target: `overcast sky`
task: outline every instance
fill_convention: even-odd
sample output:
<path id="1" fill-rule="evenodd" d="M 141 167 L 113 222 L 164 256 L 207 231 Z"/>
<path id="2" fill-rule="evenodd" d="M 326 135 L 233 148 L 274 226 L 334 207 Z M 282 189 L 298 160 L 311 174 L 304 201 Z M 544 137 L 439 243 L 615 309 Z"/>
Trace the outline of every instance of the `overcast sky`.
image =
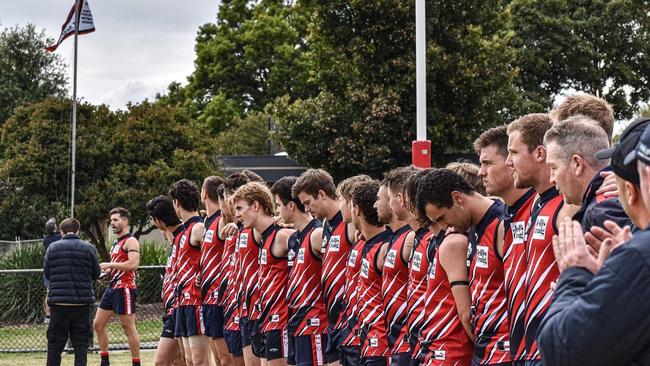
<path id="1" fill-rule="evenodd" d="M 105 103 L 115 109 L 124 107 L 128 101 L 138 102 L 159 92 L 165 91 L 168 84 L 173 81 L 186 82 L 186 78 L 193 70 L 195 37 L 200 25 L 216 21 L 219 0 L 89 0 L 89 5 L 94 18 L 96 32 L 79 37 L 78 80 L 78 96 L 94 104 Z M 75 0 L 21 0 L 17 1 L 1 0 L 0 5 L 0 24 L 4 27 L 33 23 L 40 29 L 45 29 L 50 38 L 58 39 L 61 27 Z M 69 66 L 70 85 L 72 80 L 73 38 L 66 39 L 56 51 Z"/>

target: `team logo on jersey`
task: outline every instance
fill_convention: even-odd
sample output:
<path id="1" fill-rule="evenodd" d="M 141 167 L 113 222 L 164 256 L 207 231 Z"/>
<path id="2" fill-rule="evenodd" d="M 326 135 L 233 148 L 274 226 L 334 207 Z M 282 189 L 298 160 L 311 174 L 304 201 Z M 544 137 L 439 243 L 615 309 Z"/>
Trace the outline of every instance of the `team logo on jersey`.
<path id="1" fill-rule="evenodd" d="M 287 256 L 288 262 L 288 266 L 293 266 L 294 263 L 295 253 L 293 249 L 290 249 Z"/>
<path id="2" fill-rule="evenodd" d="M 179 248 L 181 248 L 182 249 L 187 240 L 187 236 L 183 235 L 180 240 L 179 244 Z"/>
<path id="3" fill-rule="evenodd" d="M 521 221 L 517 221 L 519 222 L 512 222 L 510 225 L 512 236 L 512 244 L 523 244 L 525 240 L 525 222 Z"/>
<path id="4" fill-rule="evenodd" d="M 393 249 L 392 249 L 387 253 L 384 266 L 390 268 L 394 268 L 397 254 L 397 250 Z"/>
<path id="5" fill-rule="evenodd" d="M 429 278 L 432 279 L 435 277 L 436 268 L 437 262 L 437 258 L 434 258 L 434 259 L 430 265 L 429 270 Z"/>
<path id="6" fill-rule="evenodd" d="M 305 248 L 300 248 L 298 252 L 298 254 L 297 263 L 304 263 L 305 257 Z"/>
<path id="7" fill-rule="evenodd" d="M 329 239 L 328 249 L 329 251 L 333 251 L 338 252 L 340 249 L 340 243 L 341 239 L 340 235 L 336 235 L 338 236 L 331 236 L 330 241 Z"/>
<path id="8" fill-rule="evenodd" d="M 307 319 L 308 326 L 320 326 L 320 319 L 318 318 L 311 318 Z"/>
<path id="9" fill-rule="evenodd" d="M 477 246 L 476 248 L 476 252 L 475 256 L 476 260 L 476 267 L 481 268 L 488 268 L 488 250 L 489 250 L 487 246 Z"/>
<path id="10" fill-rule="evenodd" d="M 265 265 L 267 264 L 267 250 L 265 249 L 261 249 L 260 253 L 259 262 L 260 264 Z"/>
<path id="11" fill-rule="evenodd" d="M 212 242 L 214 234 L 214 230 L 207 230 L 205 233 L 203 242 Z"/>
<path id="12" fill-rule="evenodd" d="M 369 276 L 369 272 L 370 264 L 367 259 L 363 258 L 362 260 L 361 269 L 361 276 L 367 279 Z"/>
<path id="13" fill-rule="evenodd" d="M 249 233 L 241 233 L 239 237 L 239 247 L 241 248 L 245 248 L 247 247 L 248 237 Z"/>
<path id="14" fill-rule="evenodd" d="M 270 317 L 270 322 L 279 322 L 280 320 L 280 315 L 278 314 L 272 314 Z"/>
<path id="15" fill-rule="evenodd" d="M 536 220 L 534 229 L 533 234 L 533 240 L 544 240 L 546 232 L 549 219 L 549 217 L 547 216 L 539 216 Z"/>
<path id="16" fill-rule="evenodd" d="M 418 252 L 415 252 L 412 259 L 411 266 L 412 270 L 420 273 L 422 260 L 423 256 L 422 253 Z"/>
<path id="17" fill-rule="evenodd" d="M 375 338 L 369 338 L 369 341 L 370 347 L 378 347 L 378 340 L 375 336 Z"/>
<path id="18" fill-rule="evenodd" d="M 351 250 L 348 260 L 348 266 L 353 267 L 355 266 L 356 261 L 358 253 L 358 251 L 356 250 Z"/>
<path id="19" fill-rule="evenodd" d="M 446 358 L 446 351 L 442 350 L 435 350 L 434 353 L 434 359 L 437 360 L 445 360 Z"/>

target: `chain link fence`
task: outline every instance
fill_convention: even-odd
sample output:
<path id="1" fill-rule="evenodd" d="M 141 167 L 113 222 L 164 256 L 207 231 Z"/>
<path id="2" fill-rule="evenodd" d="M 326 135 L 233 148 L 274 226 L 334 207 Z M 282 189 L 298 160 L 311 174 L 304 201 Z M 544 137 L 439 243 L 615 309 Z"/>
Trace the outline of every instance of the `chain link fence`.
<path id="1" fill-rule="evenodd" d="M 44 301 L 46 293 L 43 281 L 42 269 L 28 269 L 24 270 L 0 270 L 0 352 L 32 352 L 47 351 L 47 346 Z M 163 309 L 160 296 L 164 266 L 142 266 L 138 268 L 136 280 L 137 287 L 136 324 L 143 349 L 152 349 L 156 347 L 162 328 L 162 321 Z M 117 318 L 115 316 L 108 328 L 110 349 L 128 349 L 127 340 Z M 96 281 L 95 286 L 96 301 L 95 310 L 107 285 L 107 281 Z M 93 337 L 93 348 L 97 349 L 97 344 Z"/>

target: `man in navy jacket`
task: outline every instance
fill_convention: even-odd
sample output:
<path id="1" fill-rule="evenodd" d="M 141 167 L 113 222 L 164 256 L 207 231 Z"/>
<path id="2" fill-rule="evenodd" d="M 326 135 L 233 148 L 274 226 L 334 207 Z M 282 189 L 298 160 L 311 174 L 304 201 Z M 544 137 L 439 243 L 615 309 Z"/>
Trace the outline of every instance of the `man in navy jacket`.
<path id="1" fill-rule="evenodd" d="M 61 354 L 69 337 L 75 352 L 75 366 L 87 365 L 87 352 L 91 335 L 90 318 L 91 307 L 95 300 L 93 281 L 99 277 L 100 271 L 97 250 L 91 244 L 79 239 L 80 223 L 75 219 L 70 218 L 63 221 L 60 226 L 62 235 L 62 239 L 51 244 L 46 251 L 44 262 L 44 276 L 50 283 L 47 302 L 50 307 L 50 323 L 47 331 L 48 345 L 47 366 L 58 366 L 61 362 Z"/>
<path id="2" fill-rule="evenodd" d="M 553 302 L 542 323 L 537 336 L 544 365 L 650 365 L 650 295 L 650 147 L 650 128 L 646 128 L 641 137 L 637 126 L 635 133 L 623 133 L 621 141 L 614 149 L 612 155 L 612 165 L 620 189 L 628 183 L 621 184 L 620 177 L 631 183 L 638 177 L 639 185 L 628 186 L 632 195 L 625 195 L 624 207 L 637 226 L 645 228 L 631 236 L 628 227 L 622 229 L 609 220 L 605 225 L 610 232 L 595 231 L 588 242 L 599 250 L 598 258 L 589 253 L 579 222 L 567 220 L 561 224 L 558 236 L 554 238 L 554 251 L 561 272 Z"/>

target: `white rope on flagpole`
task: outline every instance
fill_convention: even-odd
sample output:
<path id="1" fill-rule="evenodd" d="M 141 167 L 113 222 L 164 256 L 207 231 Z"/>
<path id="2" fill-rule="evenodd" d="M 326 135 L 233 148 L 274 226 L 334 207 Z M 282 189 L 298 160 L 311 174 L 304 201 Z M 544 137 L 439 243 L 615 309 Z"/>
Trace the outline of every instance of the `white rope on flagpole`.
<path id="1" fill-rule="evenodd" d="M 80 14 L 79 13 L 79 2 L 84 0 L 75 0 L 75 9 L 74 22 L 75 26 L 74 39 L 74 51 L 73 74 L 72 118 L 71 157 L 71 206 L 70 210 L 72 219 L 74 217 L 75 207 L 75 192 L 76 158 L 76 135 L 77 113 L 77 58 L 78 38 Z"/>

